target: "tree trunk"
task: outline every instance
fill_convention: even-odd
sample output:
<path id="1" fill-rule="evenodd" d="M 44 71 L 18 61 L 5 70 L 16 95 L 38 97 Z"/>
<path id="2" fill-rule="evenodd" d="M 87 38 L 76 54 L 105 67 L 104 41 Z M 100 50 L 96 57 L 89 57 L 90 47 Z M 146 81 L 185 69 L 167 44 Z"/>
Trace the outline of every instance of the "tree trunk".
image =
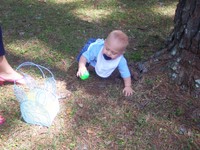
<path id="1" fill-rule="evenodd" d="M 170 77 L 184 89 L 189 89 L 191 93 L 192 94 L 196 97 L 200 97 L 200 0 L 179 0 L 179 2 L 177 6 L 176 12 L 174 20 L 174 28 L 168 39 L 167 44 L 167 49 L 170 53 L 170 57 L 169 66 L 171 71 L 170 72 Z"/>

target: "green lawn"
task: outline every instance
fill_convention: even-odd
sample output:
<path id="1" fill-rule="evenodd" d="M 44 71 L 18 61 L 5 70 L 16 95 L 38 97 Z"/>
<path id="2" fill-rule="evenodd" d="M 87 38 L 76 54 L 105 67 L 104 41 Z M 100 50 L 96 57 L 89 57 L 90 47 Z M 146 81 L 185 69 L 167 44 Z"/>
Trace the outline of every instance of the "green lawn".
<path id="1" fill-rule="evenodd" d="M 173 19 L 178 0 L 150 0 L 146 1 L 138 0 L 46 0 L 1 0 L 0 9 L 0 23 L 3 30 L 4 42 L 7 52 L 7 57 L 11 65 L 15 68 L 20 64 L 26 61 L 31 61 L 49 68 L 54 74 L 57 81 L 58 94 L 63 93 L 67 93 L 67 98 L 60 100 L 60 111 L 52 126 L 48 128 L 26 124 L 21 120 L 19 104 L 16 99 L 13 93 L 13 86 L 9 84 L 4 86 L 0 87 L 0 114 L 6 118 L 6 123 L 0 127 L 0 145 L 1 149 L 10 150 L 48 149 L 65 150 L 106 150 L 125 149 L 130 150 L 159 149 L 200 149 L 200 144 L 199 119 L 195 115 L 194 110 L 199 108 L 197 99 L 192 98 L 185 93 L 181 93 L 177 87 L 172 85 L 167 79 L 166 74 L 152 70 L 147 73 L 140 81 L 133 81 L 134 95 L 128 98 L 124 97 L 122 93 L 123 84 L 122 80 L 116 77 L 103 80 L 99 78 L 92 71 L 89 79 L 85 81 L 81 81 L 76 77 L 77 63 L 75 59 L 77 54 L 88 38 L 92 37 L 97 38 L 106 38 L 107 34 L 114 29 L 120 29 L 127 33 L 130 39 L 130 44 L 125 55 L 130 64 L 146 60 L 154 53 L 165 46 L 165 40 L 167 36 L 173 28 Z"/>

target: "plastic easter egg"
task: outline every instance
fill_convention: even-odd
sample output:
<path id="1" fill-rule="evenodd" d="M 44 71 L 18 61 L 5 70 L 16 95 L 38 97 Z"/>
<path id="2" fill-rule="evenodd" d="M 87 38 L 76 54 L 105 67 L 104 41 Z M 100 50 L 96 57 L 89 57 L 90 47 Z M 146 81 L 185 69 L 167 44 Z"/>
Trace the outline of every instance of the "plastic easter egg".
<path id="1" fill-rule="evenodd" d="M 86 80 L 89 76 L 89 72 L 87 71 L 81 76 L 79 77 L 83 80 Z"/>

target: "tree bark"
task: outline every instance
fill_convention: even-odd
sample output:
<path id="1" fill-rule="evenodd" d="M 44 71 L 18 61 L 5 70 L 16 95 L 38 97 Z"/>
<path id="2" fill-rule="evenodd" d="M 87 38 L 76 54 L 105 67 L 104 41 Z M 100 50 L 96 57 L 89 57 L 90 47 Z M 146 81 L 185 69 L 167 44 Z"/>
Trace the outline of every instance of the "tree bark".
<path id="1" fill-rule="evenodd" d="M 167 48 L 166 48 L 170 53 L 170 58 L 171 58 L 168 65 L 169 65 L 171 71 L 170 72 L 170 77 L 184 89 L 189 89 L 191 93 L 192 94 L 196 97 L 200 97 L 200 0 L 179 0 L 179 2 L 177 6 L 176 12 L 174 20 L 174 28 L 169 37 L 167 41 Z"/>

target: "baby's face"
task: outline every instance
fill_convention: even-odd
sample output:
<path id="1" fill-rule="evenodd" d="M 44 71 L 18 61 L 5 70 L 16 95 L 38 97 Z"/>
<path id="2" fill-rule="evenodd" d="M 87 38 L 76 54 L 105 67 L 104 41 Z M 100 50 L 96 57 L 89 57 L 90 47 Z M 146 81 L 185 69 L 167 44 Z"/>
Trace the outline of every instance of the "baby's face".
<path id="1" fill-rule="evenodd" d="M 104 47 L 102 52 L 105 59 L 108 60 L 115 59 L 123 54 L 125 50 L 123 48 L 122 50 L 122 45 L 119 43 L 115 41 L 112 41 L 108 42 L 110 41 L 105 41 Z"/>

